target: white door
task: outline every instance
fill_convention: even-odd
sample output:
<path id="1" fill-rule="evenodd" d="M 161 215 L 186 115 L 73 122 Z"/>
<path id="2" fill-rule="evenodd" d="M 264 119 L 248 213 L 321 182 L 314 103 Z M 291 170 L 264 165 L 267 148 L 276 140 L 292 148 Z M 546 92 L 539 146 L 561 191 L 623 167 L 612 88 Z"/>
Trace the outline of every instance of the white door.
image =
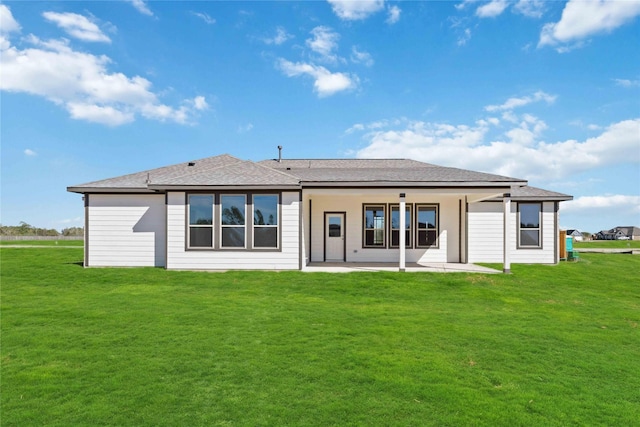
<path id="1" fill-rule="evenodd" d="M 345 213 L 325 213 L 325 261 L 345 261 L 345 229 L 344 225 Z"/>

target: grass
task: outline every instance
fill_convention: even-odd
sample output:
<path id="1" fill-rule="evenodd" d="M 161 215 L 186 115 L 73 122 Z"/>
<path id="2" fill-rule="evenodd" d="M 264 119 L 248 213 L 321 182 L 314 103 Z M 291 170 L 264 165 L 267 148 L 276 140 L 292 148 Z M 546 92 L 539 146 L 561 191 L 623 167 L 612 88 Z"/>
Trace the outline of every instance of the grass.
<path id="1" fill-rule="evenodd" d="M 640 240 L 634 240 L 636 241 L 628 240 L 594 240 L 592 241 L 585 241 L 581 242 L 575 241 L 573 243 L 574 248 L 578 249 L 581 248 L 594 248 L 617 249 L 624 249 L 629 248 L 640 249 Z"/>
<path id="2" fill-rule="evenodd" d="M 0 246 L 60 246 L 77 246 L 81 247 L 85 245 L 83 240 L 2 240 L 0 242 Z"/>
<path id="3" fill-rule="evenodd" d="M 2 426 L 102 426 L 177 426 L 427 426 L 640 425 L 640 321 L 639 256 L 583 254 L 580 262 L 552 266 L 512 265 L 512 275 L 412 273 L 311 274 L 296 272 L 239 272 L 217 273 L 167 271 L 160 269 L 82 269 L 82 248 L 1 248 L 2 300 Z"/>

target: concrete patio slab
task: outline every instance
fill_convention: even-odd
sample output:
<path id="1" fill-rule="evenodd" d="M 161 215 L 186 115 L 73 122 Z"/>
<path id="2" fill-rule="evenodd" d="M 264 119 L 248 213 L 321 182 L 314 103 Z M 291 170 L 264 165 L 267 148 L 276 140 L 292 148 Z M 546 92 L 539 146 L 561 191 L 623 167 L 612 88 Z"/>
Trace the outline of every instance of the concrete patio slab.
<path id="1" fill-rule="evenodd" d="M 303 267 L 302 272 L 324 272 L 337 273 L 360 272 L 389 271 L 399 272 L 399 268 L 397 263 L 362 263 L 340 262 L 332 262 L 328 263 L 322 262 L 313 262 L 308 265 Z M 450 263 L 406 263 L 405 272 L 427 272 L 450 273 L 478 273 L 491 274 L 502 273 L 502 271 L 497 270 L 472 264 Z"/>

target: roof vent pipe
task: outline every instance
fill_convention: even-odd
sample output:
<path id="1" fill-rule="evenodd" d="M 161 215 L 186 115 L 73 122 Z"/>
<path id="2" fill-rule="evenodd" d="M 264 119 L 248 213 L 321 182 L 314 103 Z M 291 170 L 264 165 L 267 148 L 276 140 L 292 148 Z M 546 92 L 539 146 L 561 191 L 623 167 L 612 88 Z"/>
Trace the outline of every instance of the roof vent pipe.
<path id="1" fill-rule="evenodd" d="M 277 148 L 278 148 L 278 162 L 281 162 L 282 158 L 282 149 L 283 147 L 279 145 Z"/>

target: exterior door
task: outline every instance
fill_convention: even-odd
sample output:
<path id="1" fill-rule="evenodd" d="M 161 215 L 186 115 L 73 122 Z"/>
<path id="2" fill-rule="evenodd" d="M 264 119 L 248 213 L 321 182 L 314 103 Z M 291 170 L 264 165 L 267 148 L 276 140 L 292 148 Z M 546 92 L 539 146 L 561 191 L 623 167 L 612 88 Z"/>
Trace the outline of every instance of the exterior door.
<path id="1" fill-rule="evenodd" d="M 334 262 L 338 261 L 342 262 L 345 261 L 345 212 L 339 213 L 325 213 L 325 261 Z"/>

